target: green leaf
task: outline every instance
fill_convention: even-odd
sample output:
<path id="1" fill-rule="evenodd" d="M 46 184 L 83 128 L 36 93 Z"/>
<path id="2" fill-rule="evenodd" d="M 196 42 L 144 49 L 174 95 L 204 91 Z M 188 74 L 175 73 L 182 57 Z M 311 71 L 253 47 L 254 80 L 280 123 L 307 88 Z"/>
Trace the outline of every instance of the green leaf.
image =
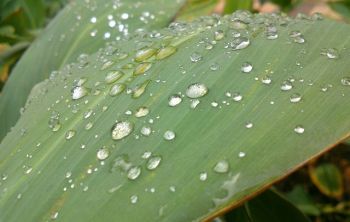
<path id="1" fill-rule="evenodd" d="M 314 185 L 324 194 L 329 197 L 338 198 L 339 198 L 343 195 L 344 191 L 344 187 L 343 182 L 342 175 L 338 167 L 331 163 L 324 163 L 317 166 L 310 166 L 309 171 L 310 177 Z"/>
<path id="2" fill-rule="evenodd" d="M 336 2 L 328 2 L 328 3 L 331 7 L 334 10 L 343 16 L 348 19 L 350 18 L 350 1 L 338 1 Z"/>
<path id="3" fill-rule="evenodd" d="M 19 117 L 19 111 L 24 105 L 30 91 L 35 84 L 47 78 L 52 71 L 59 69 L 76 60 L 77 56 L 83 53 L 93 53 L 112 39 L 118 38 L 122 37 L 125 33 L 132 33 L 139 28 L 151 30 L 155 28 L 166 26 L 171 20 L 177 11 L 182 5 L 183 0 L 178 1 L 168 0 L 150 0 L 139 2 L 135 2 L 132 0 L 126 0 L 121 3 L 112 4 L 115 1 L 96 0 L 87 5 L 84 0 L 80 0 L 70 3 L 52 22 L 47 29 L 31 47 L 27 51 L 14 69 L 8 81 L 3 90 L 0 100 L 0 126 L 0 140 L 4 137 L 8 131 L 16 122 Z M 121 19 L 122 13 L 128 13 L 123 16 L 128 16 L 128 18 Z M 104 39 L 105 32 L 110 37 L 109 39 Z M 97 23 L 92 23 L 90 20 L 96 18 Z M 110 15 L 114 17 L 109 21 L 108 17 Z M 13 94 L 16 94 L 16 100 L 13 100 Z M 96 35 L 94 38 L 90 35 Z"/>
<path id="4" fill-rule="evenodd" d="M 252 10 L 253 1 L 251 0 L 237 0 L 233 1 L 227 0 L 224 2 L 226 3 L 225 6 L 224 13 L 227 14 L 231 13 L 237 10 Z"/>
<path id="5" fill-rule="evenodd" d="M 319 208 L 314 202 L 310 196 L 304 189 L 302 186 L 298 185 L 294 187 L 292 191 L 286 194 L 287 199 L 294 204 L 303 212 L 308 215 L 317 216 L 319 216 L 321 213 Z"/>
<path id="6" fill-rule="evenodd" d="M 348 81 L 350 40 L 343 38 L 350 34 L 350 29 L 348 25 L 312 17 L 293 19 L 276 15 L 252 15 L 247 12 L 239 12 L 231 16 L 201 18 L 197 22 L 188 24 L 176 23 L 154 35 L 137 35 L 129 39 L 111 43 L 109 47 L 64 68 L 56 75 L 35 87 L 20 120 L 0 145 L 0 176 L 2 173 L 0 205 L 0 220 L 8 222 L 15 221 L 46 221 L 52 217 L 64 221 L 197 221 L 215 217 L 253 197 L 316 156 L 320 155 L 350 134 L 349 103 L 350 88 Z M 265 30 L 274 31 L 275 25 L 279 38 L 272 40 L 268 39 Z M 252 64 L 252 71 L 247 64 L 242 72 L 242 66 L 248 62 Z"/>
<path id="7" fill-rule="evenodd" d="M 187 0 L 186 3 L 179 12 L 176 17 L 178 21 L 179 20 L 191 21 L 201 16 L 205 15 L 209 15 L 213 13 L 216 6 L 219 2 L 219 0 Z"/>
<path id="8" fill-rule="evenodd" d="M 288 222 L 296 222 L 294 221 L 303 222 L 310 222 L 310 220 L 297 208 L 280 194 L 273 191 L 269 190 L 261 194 L 252 200 L 247 202 L 243 206 L 233 210 L 233 211 L 226 215 L 227 222 L 277 222 L 283 221 Z"/>

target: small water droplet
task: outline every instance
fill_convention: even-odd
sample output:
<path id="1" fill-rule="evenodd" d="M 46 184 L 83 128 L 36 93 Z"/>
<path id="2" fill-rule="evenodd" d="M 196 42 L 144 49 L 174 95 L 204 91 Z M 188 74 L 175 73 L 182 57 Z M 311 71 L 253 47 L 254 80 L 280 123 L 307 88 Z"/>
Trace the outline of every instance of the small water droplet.
<path id="1" fill-rule="evenodd" d="M 338 59 L 339 57 L 339 51 L 337 49 L 333 48 L 330 48 L 326 49 L 322 49 L 321 51 L 321 55 L 325 55 L 326 56 L 330 59 Z"/>
<path id="2" fill-rule="evenodd" d="M 141 131 L 141 134 L 145 136 L 149 136 L 150 135 L 152 131 L 150 127 L 142 127 L 140 133 Z"/>
<path id="3" fill-rule="evenodd" d="M 243 96 L 239 93 L 237 92 L 233 94 L 232 97 L 235 102 L 240 102 L 243 98 Z"/>
<path id="4" fill-rule="evenodd" d="M 254 124 L 251 122 L 246 122 L 245 127 L 248 129 L 253 128 Z"/>
<path id="5" fill-rule="evenodd" d="M 244 158 L 246 155 L 246 153 L 244 152 L 239 152 L 238 157 L 240 158 Z"/>
<path id="6" fill-rule="evenodd" d="M 267 85 L 271 84 L 272 80 L 270 77 L 271 76 L 264 76 L 261 80 L 262 83 Z"/>
<path id="7" fill-rule="evenodd" d="M 238 37 L 234 39 L 230 44 L 230 45 L 233 51 L 234 50 L 240 50 L 245 48 L 249 46 L 250 44 L 250 40 L 248 38 L 244 37 Z"/>
<path id="8" fill-rule="evenodd" d="M 194 99 L 202 97 L 208 93 L 208 89 L 204 84 L 200 83 L 196 83 L 189 85 L 186 91 L 186 96 Z"/>
<path id="9" fill-rule="evenodd" d="M 143 153 L 142 156 L 143 159 L 147 159 L 151 157 L 152 153 L 153 152 L 147 151 Z"/>
<path id="10" fill-rule="evenodd" d="M 211 71 L 217 71 L 219 68 L 219 64 L 215 62 L 216 63 L 212 63 L 209 68 L 210 68 Z"/>
<path id="11" fill-rule="evenodd" d="M 202 172 L 201 174 L 200 172 L 199 179 L 202 181 L 206 181 L 207 179 L 207 173 L 206 172 Z"/>
<path id="12" fill-rule="evenodd" d="M 163 137 L 164 139 L 169 141 L 175 139 L 175 135 L 176 136 L 174 132 L 169 130 L 168 130 L 164 133 Z"/>
<path id="13" fill-rule="evenodd" d="M 225 35 L 223 30 L 218 30 L 214 32 L 214 38 L 217 42 L 218 41 L 223 39 Z"/>
<path id="14" fill-rule="evenodd" d="M 144 48 L 137 51 L 137 52 L 135 56 L 135 61 L 137 62 L 141 62 L 146 60 L 151 57 L 155 54 L 157 50 L 153 48 Z"/>
<path id="15" fill-rule="evenodd" d="M 138 200 L 138 196 L 137 195 L 133 195 L 130 197 L 130 201 L 132 204 L 136 204 Z"/>
<path id="16" fill-rule="evenodd" d="M 133 91 L 132 98 L 138 98 L 143 95 L 144 92 L 146 91 L 147 87 L 151 81 L 152 80 L 147 80 L 145 81 L 136 87 Z"/>
<path id="17" fill-rule="evenodd" d="M 136 76 L 143 74 L 149 70 L 152 66 L 152 63 L 146 62 L 139 64 L 135 69 L 133 73 L 135 77 Z"/>
<path id="18" fill-rule="evenodd" d="M 52 221 L 53 220 L 56 220 L 58 218 L 59 214 L 58 212 L 53 212 L 50 217 Z"/>
<path id="19" fill-rule="evenodd" d="M 191 100 L 190 108 L 194 109 L 199 105 L 200 101 L 197 99 L 193 99 L 195 100 Z"/>
<path id="20" fill-rule="evenodd" d="M 293 87 L 292 83 L 289 81 L 284 81 L 281 85 L 281 87 L 280 87 L 282 91 L 288 91 L 292 89 Z"/>
<path id="21" fill-rule="evenodd" d="M 176 187 L 174 186 L 170 186 L 169 189 L 171 192 L 176 192 Z"/>
<path id="22" fill-rule="evenodd" d="M 181 103 L 182 101 L 182 99 L 180 95 L 173 95 L 169 97 L 168 102 L 169 106 L 174 107 Z"/>
<path id="23" fill-rule="evenodd" d="M 229 164 L 226 160 L 222 160 L 218 162 L 217 162 L 215 166 L 214 167 L 214 171 L 218 173 L 227 173 L 229 170 Z"/>
<path id="24" fill-rule="evenodd" d="M 159 165 L 162 159 L 160 156 L 154 156 L 150 158 L 149 159 L 147 162 L 146 166 L 148 170 L 155 170 Z"/>
<path id="25" fill-rule="evenodd" d="M 135 180 L 140 176 L 141 172 L 141 168 L 138 166 L 134 166 L 132 167 L 128 170 L 127 177 L 131 180 Z"/>
<path id="26" fill-rule="evenodd" d="M 191 54 L 190 58 L 193 63 L 194 63 L 198 62 L 202 60 L 202 55 L 198 54 L 200 53 L 194 52 L 195 53 Z"/>
<path id="27" fill-rule="evenodd" d="M 111 67 L 114 63 L 113 61 L 108 61 L 106 62 L 102 65 L 101 70 L 105 70 Z"/>
<path id="28" fill-rule="evenodd" d="M 92 122 L 88 122 L 85 126 L 85 130 L 89 130 L 93 127 L 93 123 Z"/>
<path id="29" fill-rule="evenodd" d="M 298 134 L 303 134 L 305 130 L 303 126 L 302 125 L 298 125 L 294 128 L 294 132 L 296 132 Z"/>
<path id="30" fill-rule="evenodd" d="M 76 132 L 75 130 L 70 130 L 66 132 L 65 136 L 66 140 L 69 140 L 75 136 Z"/>
<path id="31" fill-rule="evenodd" d="M 147 116 L 149 112 L 149 109 L 146 107 L 141 107 L 137 109 L 135 113 L 135 117 L 139 118 L 142 117 Z"/>
<path id="32" fill-rule="evenodd" d="M 129 122 L 125 121 L 120 121 L 116 123 L 113 126 L 111 132 L 113 141 L 114 140 L 120 140 L 129 135 L 133 130 L 133 124 Z"/>
<path id="33" fill-rule="evenodd" d="M 350 86 L 350 77 L 345 77 L 341 79 L 341 84 L 345 86 Z"/>
<path id="34" fill-rule="evenodd" d="M 290 97 L 290 102 L 293 103 L 297 103 L 301 101 L 302 100 L 302 96 L 300 94 L 296 93 L 294 95 L 293 93 Z"/>
<path id="35" fill-rule="evenodd" d="M 243 63 L 241 67 L 241 71 L 244 73 L 250 73 L 253 69 L 253 67 L 251 63 L 247 62 Z"/>
<path id="36" fill-rule="evenodd" d="M 108 158 L 109 156 L 109 150 L 106 148 L 102 148 L 97 151 L 97 156 L 98 160 L 104 160 Z"/>

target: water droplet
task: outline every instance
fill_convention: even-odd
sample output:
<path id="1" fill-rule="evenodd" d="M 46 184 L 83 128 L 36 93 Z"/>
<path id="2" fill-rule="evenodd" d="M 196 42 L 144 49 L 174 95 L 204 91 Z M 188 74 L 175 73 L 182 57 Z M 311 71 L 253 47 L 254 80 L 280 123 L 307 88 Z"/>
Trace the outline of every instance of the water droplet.
<path id="1" fill-rule="evenodd" d="M 176 52 L 178 50 L 175 47 L 171 46 L 166 46 L 168 47 L 161 48 L 158 52 L 156 56 L 157 61 L 158 60 L 161 60 L 166 58 L 170 56 Z"/>
<path id="2" fill-rule="evenodd" d="M 241 71 L 244 73 L 250 73 L 252 71 L 253 67 L 251 63 L 247 62 L 243 63 L 241 67 Z"/>
<path id="3" fill-rule="evenodd" d="M 111 135 L 112 133 L 112 139 L 115 140 L 120 140 L 129 135 L 133 130 L 133 124 L 129 122 L 125 121 L 122 121 L 115 123 L 113 127 L 112 128 Z"/>
<path id="4" fill-rule="evenodd" d="M 208 89 L 204 84 L 200 83 L 196 83 L 189 85 L 186 91 L 186 93 L 187 97 L 195 99 L 198 98 L 202 97 L 208 93 Z"/>
<path id="5" fill-rule="evenodd" d="M 108 72 L 105 78 L 105 82 L 108 84 L 115 82 L 121 78 L 124 74 L 123 72 L 119 71 L 110 71 L 112 72 Z"/>
<path id="6" fill-rule="evenodd" d="M 202 57 L 199 53 L 195 52 L 192 54 L 191 54 L 190 58 L 192 62 L 196 63 L 197 62 L 201 61 L 202 59 Z"/>
<path id="7" fill-rule="evenodd" d="M 135 180 L 140 176 L 141 172 L 141 168 L 138 166 L 134 166 L 132 167 L 128 170 L 127 177 L 131 180 Z"/>
<path id="8" fill-rule="evenodd" d="M 53 212 L 50 217 L 52 220 L 56 220 L 58 218 L 59 214 L 58 212 Z"/>
<path id="9" fill-rule="evenodd" d="M 217 107 L 219 104 L 218 103 L 214 101 L 215 102 L 211 102 L 211 106 L 213 107 Z"/>
<path id="10" fill-rule="evenodd" d="M 253 128 L 254 124 L 251 122 L 247 122 L 245 125 L 246 128 L 248 129 Z"/>
<path id="11" fill-rule="evenodd" d="M 289 35 L 293 42 L 294 41 L 296 43 L 302 44 L 306 42 L 305 41 L 304 37 L 301 33 L 300 31 L 291 31 Z"/>
<path id="12" fill-rule="evenodd" d="M 240 158 L 244 158 L 246 155 L 246 153 L 244 152 L 239 152 L 238 157 Z"/>
<path id="13" fill-rule="evenodd" d="M 132 97 L 135 98 L 139 98 L 145 91 L 148 85 L 151 81 L 152 80 L 147 80 L 145 81 L 141 84 L 136 87 L 133 91 Z"/>
<path id="14" fill-rule="evenodd" d="M 96 17 L 92 17 L 90 20 L 91 23 L 96 23 L 97 22 L 97 18 Z"/>
<path id="15" fill-rule="evenodd" d="M 137 109 L 135 113 L 135 117 L 139 118 L 142 117 L 147 116 L 149 113 L 149 109 L 146 107 L 141 107 Z"/>
<path id="16" fill-rule="evenodd" d="M 76 132 L 75 130 L 70 130 L 66 132 L 65 136 L 66 140 L 69 140 L 75 136 Z"/>
<path id="17" fill-rule="evenodd" d="M 217 162 L 215 166 L 214 167 L 214 171 L 218 173 L 227 173 L 229 170 L 229 164 L 226 160 L 222 160 L 218 162 Z"/>
<path id="18" fill-rule="evenodd" d="M 237 37 L 239 38 L 235 38 L 230 44 L 231 48 L 234 50 L 240 50 L 245 48 L 249 46 L 250 44 L 250 40 L 248 38 L 244 37 Z"/>
<path id="19" fill-rule="evenodd" d="M 206 172 L 202 172 L 201 174 L 200 172 L 199 179 L 202 181 L 206 181 L 207 179 L 207 173 Z"/>
<path id="20" fill-rule="evenodd" d="M 110 89 L 109 94 L 111 96 L 115 96 L 120 94 L 126 89 L 126 85 L 122 83 L 118 83 L 114 84 Z"/>
<path id="21" fill-rule="evenodd" d="M 333 48 L 328 48 L 330 49 L 322 49 L 321 51 L 321 55 L 325 55 L 326 56 L 330 59 L 338 59 L 339 57 L 339 51 L 337 49 Z"/>
<path id="22" fill-rule="evenodd" d="M 150 158 L 147 162 L 146 166 L 148 170 L 155 170 L 159 165 L 162 159 L 160 156 L 154 156 Z"/>
<path id="23" fill-rule="evenodd" d="M 305 130 L 303 126 L 299 125 L 298 125 L 294 128 L 294 132 L 296 132 L 298 134 L 303 134 Z"/>
<path id="24" fill-rule="evenodd" d="M 170 186 L 169 189 L 171 192 L 176 192 L 176 187 L 174 186 Z"/>
<path id="25" fill-rule="evenodd" d="M 152 63 L 146 62 L 139 64 L 135 69 L 133 73 L 134 75 L 135 76 L 143 74 L 149 70 L 152 66 Z"/>
<path id="26" fill-rule="evenodd" d="M 150 135 L 152 131 L 150 127 L 142 127 L 140 133 L 141 131 L 141 134 L 145 136 L 149 136 Z"/>
<path id="27" fill-rule="evenodd" d="M 142 49 L 138 51 L 137 52 L 135 56 L 135 61 L 137 62 L 141 62 L 146 60 L 151 57 L 155 54 L 157 50 L 153 48 L 145 48 L 143 49 Z"/>
<path id="28" fill-rule="evenodd" d="M 267 85 L 271 84 L 272 80 L 270 77 L 271 76 L 264 76 L 261 80 L 262 83 Z"/>
<path id="29" fill-rule="evenodd" d="M 296 93 L 294 95 L 293 93 L 290 97 L 290 102 L 293 103 L 297 103 L 301 101 L 302 100 L 302 96 L 300 94 Z"/>
<path id="30" fill-rule="evenodd" d="M 243 98 L 243 96 L 239 93 L 237 92 L 233 94 L 232 97 L 235 102 L 238 102 L 242 100 Z"/>
<path id="31" fill-rule="evenodd" d="M 224 36 L 224 31 L 222 30 L 218 30 L 214 32 L 214 38 L 217 42 L 218 41 L 223 39 L 225 35 Z"/>
<path id="32" fill-rule="evenodd" d="M 182 101 L 182 99 L 180 95 L 172 95 L 171 97 L 170 95 L 168 102 L 169 106 L 174 107 L 181 103 Z"/>
<path id="33" fill-rule="evenodd" d="M 102 148 L 97 151 L 97 156 L 98 160 L 104 160 L 108 158 L 109 156 L 109 150 L 106 148 Z"/>
<path id="34" fill-rule="evenodd" d="M 138 200 L 138 196 L 137 195 L 133 195 L 130 197 L 130 201 L 132 204 L 136 204 Z"/>
<path id="35" fill-rule="evenodd" d="M 341 79 L 341 84 L 345 86 L 350 86 L 350 77 L 345 77 Z"/>
<path id="36" fill-rule="evenodd" d="M 212 63 L 210 66 L 210 70 L 213 71 L 217 71 L 219 68 L 219 64 L 217 63 Z"/>
<path id="37" fill-rule="evenodd" d="M 175 139 L 175 135 L 176 136 L 174 132 L 169 130 L 165 132 L 163 136 L 164 139 L 169 141 Z"/>
<path id="38" fill-rule="evenodd" d="M 88 122 L 85 126 L 85 130 L 89 130 L 93 127 L 93 123 L 92 122 Z"/>
<path id="39" fill-rule="evenodd" d="M 289 81 L 284 81 L 281 85 L 281 87 L 280 87 L 282 91 L 288 91 L 292 89 L 293 87 L 292 83 Z"/>
<path id="40" fill-rule="evenodd" d="M 111 67 L 114 63 L 113 61 L 108 61 L 106 62 L 102 65 L 101 70 L 105 70 Z"/>
<path id="41" fill-rule="evenodd" d="M 85 96 L 89 93 L 89 89 L 85 88 L 87 87 L 81 86 L 77 86 L 73 88 L 72 91 L 72 98 L 73 100 L 77 100 Z"/>
<path id="42" fill-rule="evenodd" d="M 59 122 L 59 117 L 51 116 L 49 120 L 49 129 L 50 127 L 53 132 L 57 132 L 61 127 L 60 120 Z"/>
<path id="43" fill-rule="evenodd" d="M 193 99 L 195 100 L 191 100 L 190 108 L 195 109 L 198 105 L 200 102 L 198 99 Z"/>

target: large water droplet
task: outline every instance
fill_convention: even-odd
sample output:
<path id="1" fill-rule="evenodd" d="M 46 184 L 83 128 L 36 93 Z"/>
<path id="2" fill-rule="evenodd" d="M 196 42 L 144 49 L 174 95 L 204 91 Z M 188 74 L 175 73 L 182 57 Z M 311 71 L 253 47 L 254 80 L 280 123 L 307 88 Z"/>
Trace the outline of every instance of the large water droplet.
<path id="1" fill-rule="evenodd" d="M 152 80 L 147 80 L 145 81 L 141 84 L 136 87 L 133 91 L 132 97 L 134 98 L 138 98 L 145 92 L 147 87 L 151 81 Z"/>
<path id="2" fill-rule="evenodd" d="M 206 172 L 202 172 L 201 174 L 200 172 L 199 179 L 202 181 L 206 181 L 207 179 L 207 173 Z"/>
<path id="3" fill-rule="evenodd" d="M 208 89 L 204 84 L 200 83 L 195 83 L 190 85 L 189 85 L 186 91 L 186 96 L 187 96 L 194 99 L 202 97 L 208 93 Z"/>
<path id="4" fill-rule="evenodd" d="M 112 129 L 111 133 L 113 141 L 114 140 L 118 140 L 122 139 L 130 134 L 133 130 L 133 124 L 129 122 L 125 121 L 121 121 L 116 123 L 115 123 Z"/>
<path id="5" fill-rule="evenodd" d="M 128 170 L 127 177 L 131 180 L 135 180 L 140 176 L 141 172 L 141 168 L 138 166 L 134 166 L 132 167 Z"/>
<path id="6" fill-rule="evenodd" d="M 281 85 L 281 87 L 280 87 L 282 91 L 288 91 L 292 89 L 293 87 L 292 83 L 289 81 L 284 81 Z"/>
<path id="7" fill-rule="evenodd" d="M 145 136 L 149 136 L 150 135 L 152 131 L 150 127 L 142 127 L 140 133 L 141 131 L 141 134 Z"/>
<path id="8" fill-rule="evenodd" d="M 214 171 L 218 173 L 227 173 L 229 170 L 229 164 L 226 160 L 222 160 L 218 162 L 217 162 L 215 166 L 214 167 Z"/>
<path id="9" fill-rule="evenodd" d="M 175 135 L 176 136 L 174 132 L 169 130 L 165 132 L 163 136 L 165 140 L 171 140 L 175 139 Z"/>
<path id="10" fill-rule="evenodd" d="M 73 88 L 72 91 L 72 98 L 73 100 L 77 100 L 85 96 L 89 93 L 89 89 L 85 88 L 87 87 L 81 86 L 77 86 Z"/>
<path id="11" fill-rule="evenodd" d="M 181 103 L 182 101 L 182 99 L 180 95 L 172 95 L 171 97 L 170 95 L 168 102 L 169 106 L 174 107 Z"/>
<path id="12" fill-rule="evenodd" d="M 120 94 L 126 89 L 126 85 L 122 83 L 118 83 L 114 84 L 110 89 L 109 94 L 111 96 L 115 96 Z"/>
<path id="13" fill-rule="evenodd" d="M 176 52 L 178 50 L 175 47 L 171 46 L 166 46 L 168 47 L 161 48 L 158 52 L 156 56 L 157 61 L 158 60 L 161 60 L 166 58 L 170 56 Z"/>
<path id="14" fill-rule="evenodd" d="M 149 70 L 152 66 L 152 63 L 146 62 L 139 64 L 135 69 L 133 73 L 135 76 L 143 74 Z"/>
<path id="15" fill-rule="evenodd" d="M 350 77 L 345 77 L 341 79 L 341 84 L 345 86 L 350 86 Z"/>
<path id="16" fill-rule="evenodd" d="M 290 102 L 293 103 L 297 103 L 301 101 L 302 100 L 302 96 L 300 94 L 296 93 L 294 95 L 293 93 L 290 97 Z"/>
<path id="17" fill-rule="evenodd" d="M 231 48 L 234 50 L 240 50 L 245 48 L 249 46 L 250 44 L 250 40 L 248 38 L 244 37 L 239 37 L 235 39 L 230 43 Z"/>
<path id="18" fill-rule="evenodd" d="M 243 98 L 243 96 L 238 92 L 237 92 L 233 94 L 232 97 L 235 102 L 240 102 Z"/>
<path id="19" fill-rule="evenodd" d="M 270 77 L 271 76 L 264 76 L 263 78 L 262 76 L 261 82 L 267 85 L 271 84 L 272 80 Z"/>
<path id="20" fill-rule="evenodd" d="M 162 159 L 160 156 L 154 156 L 150 158 L 149 159 L 147 162 L 146 166 L 148 170 L 155 170 L 159 165 Z"/>
<path id="21" fill-rule="evenodd" d="M 321 55 L 325 55 L 326 56 L 330 59 L 338 59 L 339 57 L 339 51 L 337 49 L 333 48 L 328 48 L 330 49 L 322 49 L 321 54 Z"/>
<path id="22" fill-rule="evenodd" d="M 157 50 L 153 48 L 145 48 L 143 49 L 142 49 L 138 51 L 137 52 L 135 56 L 135 61 L 137 62 L 141 62 L 146 60 L 151 57 L 155 54 Z"/>
<path id="23" fill-rule="evenodd" d="M 120 79 L 124 74 L 123 72 L 119 71 L 110 71 L 112 72 L 108 72 L 105 78 L 105 82 L 108 84 L 112 83 Z"/>
<path id="24" fill-rule="evenodd" d="M 149 109 L 146 107 L 141 107 L 137 109 L 135 113 L 135 117 L 139 118 L 142 117 L 147 116 L 149 112 Z"/>

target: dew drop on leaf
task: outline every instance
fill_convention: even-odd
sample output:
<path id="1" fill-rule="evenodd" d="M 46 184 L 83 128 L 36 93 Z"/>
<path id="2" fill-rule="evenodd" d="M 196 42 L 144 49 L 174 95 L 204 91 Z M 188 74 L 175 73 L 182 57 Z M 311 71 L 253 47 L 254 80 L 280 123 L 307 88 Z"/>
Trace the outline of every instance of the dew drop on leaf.
<path id="1" fill-rule="evenodd" d="M 345 86 L 350 86 L 350 77 L 345 77 L 341 79 L 341 84 Z"/>
<path id="2" fill-rule="evenodd" d="M 206 181 L 207 179 L 207 173 L 205 172 L 201 172 L 199 176 L 199 179 L 202 181 Z"/>
<path id="3" fill-rule="evenodd" d="M 182 99 L 180 95 L 173 95 L 169 97 L 168 101 L 168 105 L 172 107 L 174 107 L 178 105 L 182 102 Z"/>
<path id="4" fill-rule="evenodd" d="M 237 92 L 233 94 L 232 97 L 235 102 L 240 102 L 243 98 L 243 96 L 238 92 Z"/>
<path id="5" fill-rule="evenodd" d="M 133 73 L 135 76 L 143 74 L 149 70 L 152 66 L 152 63 L 146 62 L 139 64 L 135 69 Z"/>
<path id="6" fill-rule="evenodd" d="M 120 71 L 110 71 L 112 72 L 108 72 L 105 78 L 105 82 L 108 84 L 110 84 L 118 80 L 123 76 L 124 76 L 124 73 Z"/>
<path id="7" fill-rule="evenodd" d="M 75 130 L 70 130 L 66 132 L 65 136 L 66 140 L 69 140 L 75 136 L 76 132 Z"/>
<path id="8" fill-rule="evenodd" d="M 140 176 L 141 172 L 141 168 L 138 166 L 134 166 L 132 167 L 128 170 L 127 177 L 131 180 L 135 180 Z"/>
<path id="9" fill-rule="evenodd" d="M 170 56 L 176 52 L 178 50 L 175 47 L 171 46 L 166 46 L 168 47 L 161 48 L 158 52 L 156 56 L 157 61 L 158 60 L 161 60 L 166 58 Z"/>
<path id="10" fill-rule="evenodd" d="M 150 135 L 152 131 L 150 127 L 142 127 L 140 133 L 141 131 L 141 134 L 145 136 L 149 136 Z"/>
<path id="11" fill-rule="evenodd" d="M 298 134 L 303 134 L 305 130 L 303 126 L 302 125 L 298 125 L 294 128 L 294 132 L 296 132 Z"/>
<path id="12" fill-rule="evenodd" d="M 202 97 L 208 93 L 208 89 L 204 84 L 200 83 L 196 83 L 189 85 L 186 91 L 186 96 L 194 99 Z"/>
<path id="13" fill-rule="evenodd" d="M 282 91 L 288 91 L 292 89 L 293 87 L 292 83 L 289 81 L 284 81 L 281 85 L 281 87 L 280 87 Z"/>
<path id="14" fill-rule="evenodd" d="M 247 62 L 243 63 L 241 67 L 241 71 L 244 73 L 250 73 L 252 71 L 253 67 L 251 63 Z"/>
<path id="15" fill-rule="evenodd" d="M 163 138 L 166 140 L 170 140 L 168 141 L 175 139 L 175 133 L 172 131 L 168 130 L 164 133 Z"/>
<path id="16" fill-rule="evenodd" d="M 250 40 L 248 38 L 244 37 L 237 37 L 239 38 L 235 38 L 230 44 L 230 45 L 233 51 L 234 50 L 240 50 L 245 48 L 249 46 L 250 44 Z"/>
<path id="17" fill-rule="evenodd" d="M 126 85 L 122 83 L 117 83 L 115 84 L 110 88 L 109 95 L 113 97 L 114 96 L 121 94 L 126 88 Z"/>
<path id="18" fill-rule="evenodd" d="M 113 141 L 114 140 L 120 140 L 129 135 L 133 130 L 133 124 L 127 121 L 120 121 L 116 123 L 115 123 L 112 128 L 111 133 Z"/>
<path id="19" fill-rule="evenodd" d="M 162 159 L 160 156 L 154 156 L 150 158 L 149 158 L 147 162 L 146 166 L 148 170 L 155 170 L 159 165 Z"/>
<path id="20" fill-rule="evenodd" d="M 202 60 L 202 55 L 198 54 L 200 53 L 194 52 L 195 53 L 191 54 L 190 59 L 193 63 L 196 63 Z"/>
<path id="21" fill-rule="evenodd" d="M 294 95 L 293 93 L 290 97 L 290 102 L 293 103 L 297 103 L 301 101 L 302 100 L 302 96 L 300 94 L 296 93 Z"/>
<path id="22" fill-rule="evenodd" d="M 86 87 L 82 86 L 77 86 L 73 88 L 72 91 L 72 98 L 73 100 L 77 100 L 84 97 L 85 96 L 89 93 L 89 91 Z"/>
<path id="23" fill-rule="evenodd" d="M 133 195 L 130 197 L 130 201 L 132 204 L 136 204 L 138 200 L 138 196 L 137 195 Z"/>
<path id="24" fill-rule="evenodd" d="M 97 153 L 97 159 L 100 160 L 104 160 L 108 158 L 109 156 L 109 150 L 106 148 L 102 148 L 98 150 Z"/>
<path id="25" fill-rule="evenodd" d="M 149 112 L 149 109 L 146 107 L 141 107 L 137 109 L 135 113 L 135 117 L 139 118 L 142 117 L 147 116 Z"/>
<path id="26" fill-rule="evenodd" d="M 267 85 L 271 84 L 272 80 L 270 77 L 271 76 L 265 76 L 263 77 L 262 77 L 261 81 L 262 83 Z"/>
<path id="27" fill-rule="evenodd" d="M 135 59 L 136 62 L 142 62 L 153 56 L 156 52 L 157 50 L 153 48 L 143 48 L 145 49 L 140 49 L 140 50 L 136 52 Z"/>
<path id="28" fill-rule="evenodd" d="M 213 169 L 215 172 L 220 173 L 227 173 L 229 170 L 229 163 L 225 160 L 219 160 L 221 161 L 217 162 Z"/>
<path id="29" fill-rule="evenodd" d="M 217 42 L 218 41 L 223 39 L 225 35 L 224 36 L 224 31 L 222 30 L 218 30 L 214 32 L 214 38 Z"/>

